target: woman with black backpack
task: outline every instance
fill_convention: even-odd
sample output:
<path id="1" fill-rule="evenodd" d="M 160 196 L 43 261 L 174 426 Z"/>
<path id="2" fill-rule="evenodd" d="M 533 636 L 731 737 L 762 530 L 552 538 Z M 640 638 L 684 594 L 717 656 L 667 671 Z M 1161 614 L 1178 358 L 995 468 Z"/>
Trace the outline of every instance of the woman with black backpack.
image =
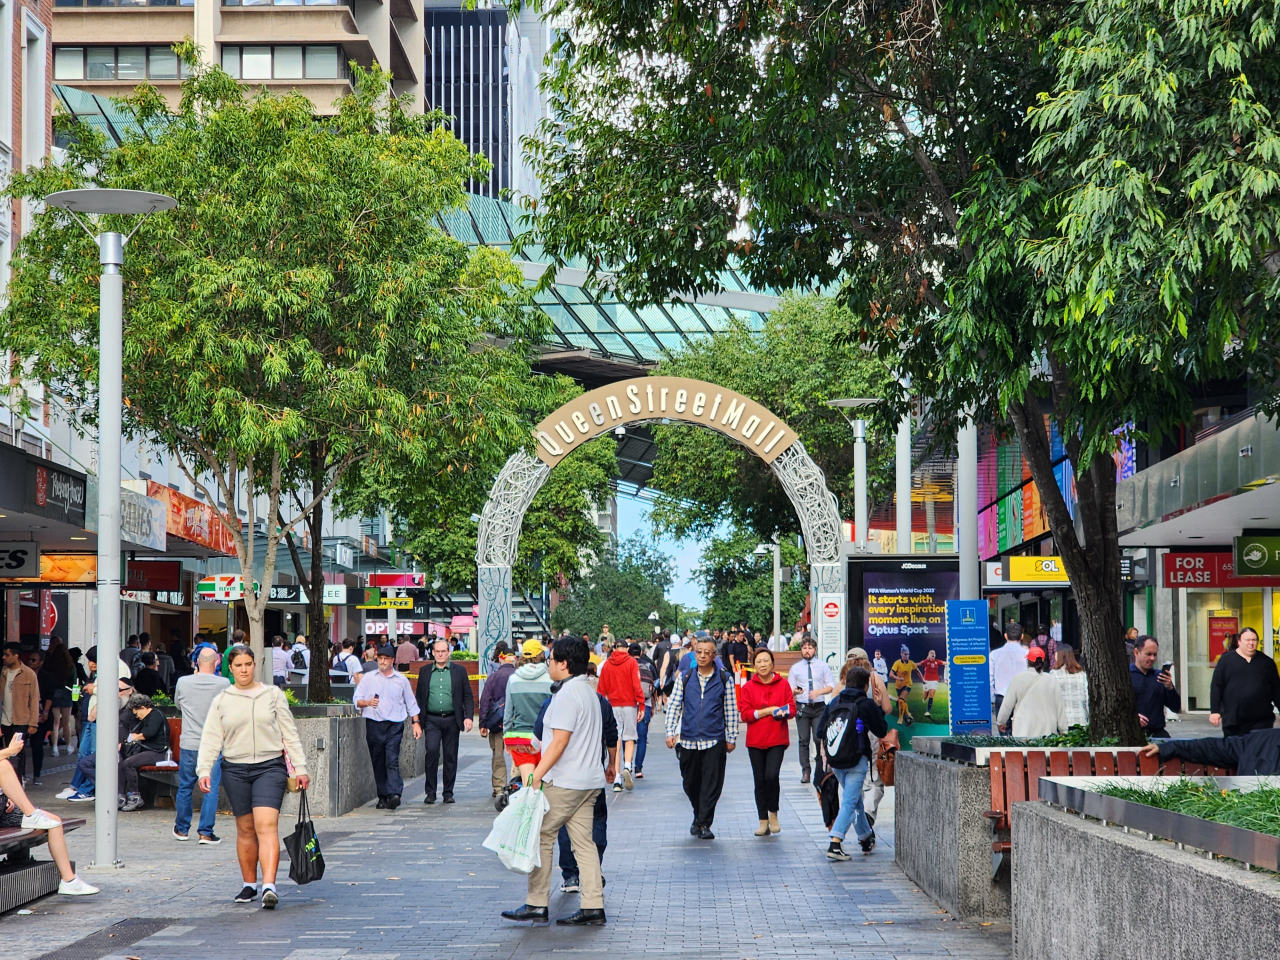
<path id="1" fill-rule="evenodd" d="M 843 850 L 843 841 L 852 825 L 864 854 L 870 854 L 875 844 L 875 834 L 867 820 L 863 805 L 863 787 L 872 758 L 870 734 L 882 738 L 888 733 L 884 712 L 867 694 L 871 671 L 859 666 L 848 670 L 846 686 L 826 707 L 818 723 L 816 733 L 824 759 L 839 781 L 842 793 L 840 811 L 830 832 L 830 842 L 826 855 L 830 861 L 847 861 L 851 857 Z"/>

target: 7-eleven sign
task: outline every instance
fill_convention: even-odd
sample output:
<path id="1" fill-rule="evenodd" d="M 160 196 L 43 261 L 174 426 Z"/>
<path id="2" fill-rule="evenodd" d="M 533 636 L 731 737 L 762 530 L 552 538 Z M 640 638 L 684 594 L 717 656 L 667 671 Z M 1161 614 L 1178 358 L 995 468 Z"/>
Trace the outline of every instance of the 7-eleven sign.
<path id="1" fill-rule="evenodd" d="M 197 592 L 201 599 L 226 602 L 243 599 L 243 577 L 238 574 L 221 574 L 203 578 L 197 585 Z M 258 591 L 260 585 L 255 581 L 253 585 L 254 593 Z"/>

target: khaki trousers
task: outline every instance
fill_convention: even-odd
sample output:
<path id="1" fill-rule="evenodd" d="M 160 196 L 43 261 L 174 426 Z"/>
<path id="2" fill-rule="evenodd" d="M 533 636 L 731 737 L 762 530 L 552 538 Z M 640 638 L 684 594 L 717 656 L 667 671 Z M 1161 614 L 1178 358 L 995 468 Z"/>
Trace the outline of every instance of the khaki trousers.
<path id="1" fill-rule="evenodd" d="M 551 881 L 554 863 L 553 850 L 560 826 L 566 826 L 574 855 L 578 862 L 581 887 L 579 904 L 582 909 L 603 909 L 603 887 L 598 853 L 592 837 L 593 809 L 599 789 L 581 790 L 564 789 L 545 783 L 544 791 L 550 807 L 544 818 L 541 833 L 541 867 L 537 868 L 529 875 L 526 902 L 529 906 L 548 907 Z"/>
<path id="2" fill-rule="evenodd" d="M 495 793 L 505 791 L 508 784 L 508 779 L 503 734 L 500 728 L 498 731 L 490 731 L 487 738 L 492 751 L 491 766 L 491 784 Z"/>

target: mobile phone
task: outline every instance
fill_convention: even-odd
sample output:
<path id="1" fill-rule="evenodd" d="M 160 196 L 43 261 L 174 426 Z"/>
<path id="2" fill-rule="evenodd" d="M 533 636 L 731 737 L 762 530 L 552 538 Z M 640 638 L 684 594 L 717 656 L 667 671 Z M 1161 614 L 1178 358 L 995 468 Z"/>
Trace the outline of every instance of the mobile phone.
<path id="1" fill-rule="evenodd" d="M 1167 661 L 1162 664 L 1160 672 L 1168 674 L 1173 666 L 1173 661 Z"/>

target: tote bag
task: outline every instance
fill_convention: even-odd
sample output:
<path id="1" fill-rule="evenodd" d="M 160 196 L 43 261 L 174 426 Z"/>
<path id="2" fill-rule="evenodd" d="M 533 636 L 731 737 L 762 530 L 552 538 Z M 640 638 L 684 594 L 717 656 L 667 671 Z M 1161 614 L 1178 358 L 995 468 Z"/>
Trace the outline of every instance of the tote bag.
<path id="1" fill-rule="evenodd" d="M 298 819 L 294 832 L 283 841 L 290 857 L 289 878 L 300 886 L 322 878 L 325 870 L 325 863 L 314 825 L 310 816 L 306 789 L 300 791 L 300 797 Z"/>

